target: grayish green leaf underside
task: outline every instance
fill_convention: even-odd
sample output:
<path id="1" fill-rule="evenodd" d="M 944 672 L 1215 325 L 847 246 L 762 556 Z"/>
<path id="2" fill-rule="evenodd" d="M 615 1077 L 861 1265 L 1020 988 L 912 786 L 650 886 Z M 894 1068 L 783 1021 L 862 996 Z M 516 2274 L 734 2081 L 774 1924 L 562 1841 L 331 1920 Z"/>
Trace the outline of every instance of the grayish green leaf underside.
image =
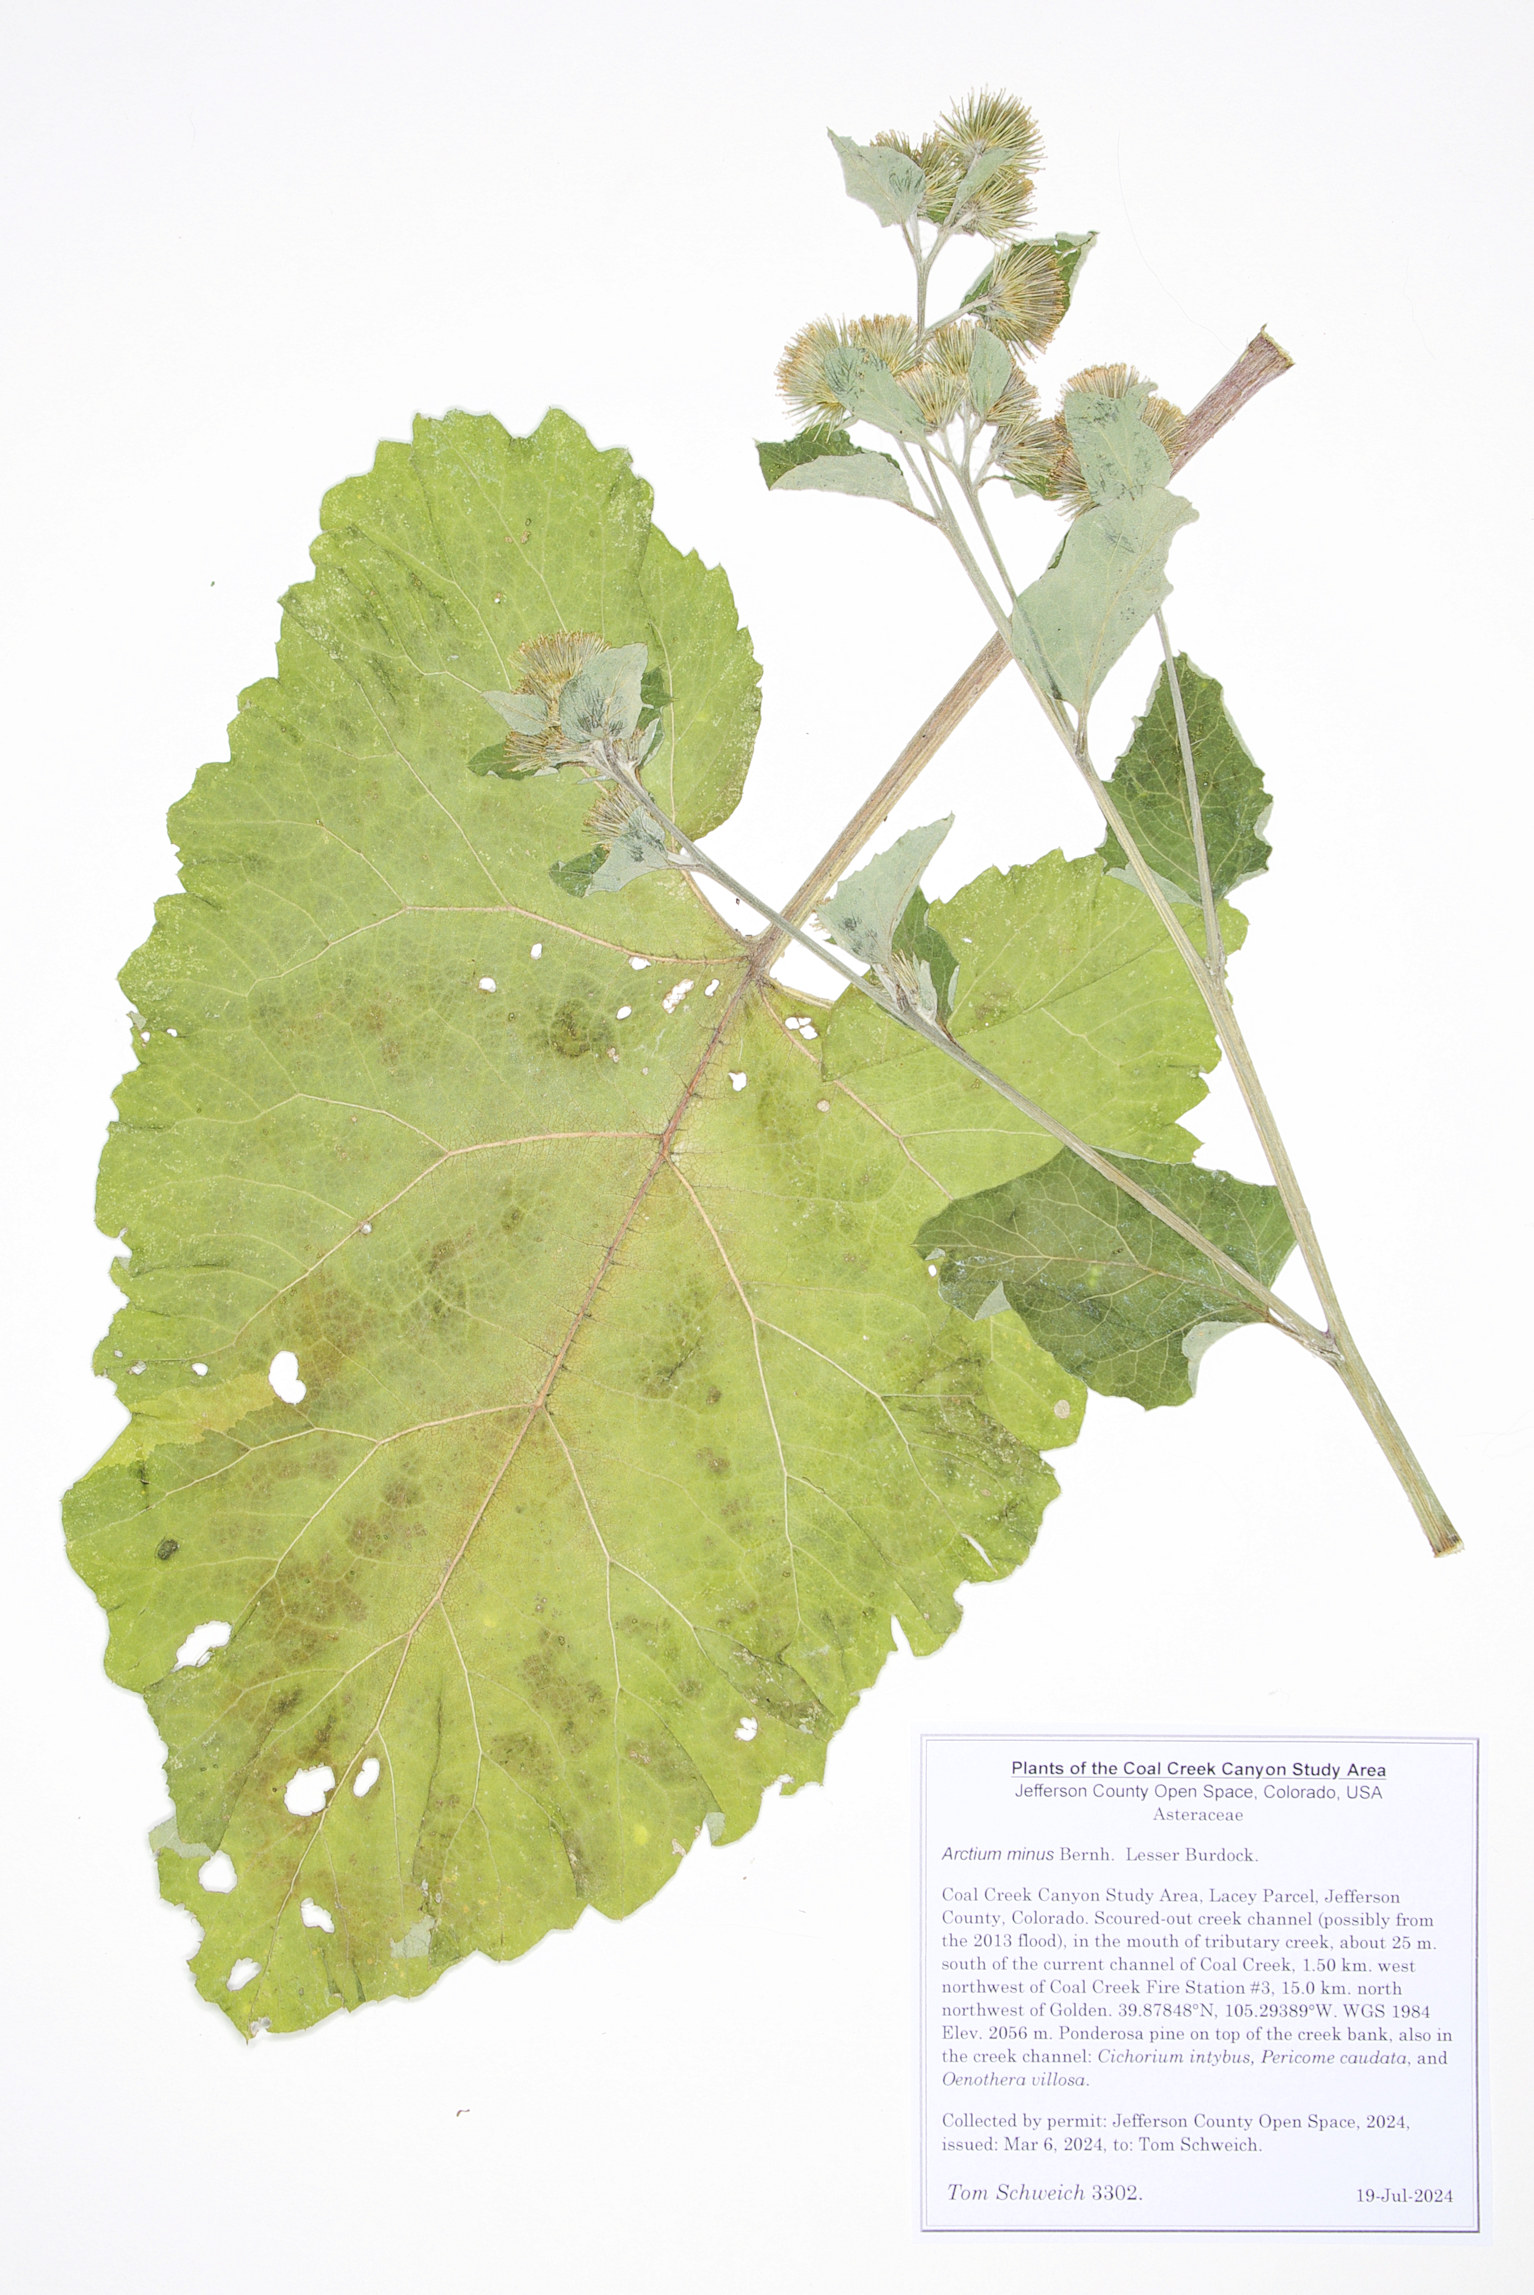
<path id="1" fill-rule="evenodd" d="M 1014 375 L 1012 356 L 1006 345 L 983 325 L 977 328 L 969 364 L 968 387 L 971 403 L 977 415 L 986 416 Z"/>
<path id="2" fill-rule="evenodd" d="M 873 450 L 854 449 L 849 453 L 820 457 L 788 467 L 772 484 L 775 491 L 818 490 L 889 501 L 908 509 L 914 506 L 905 476 L 887 455 Z"/>
<path id="3" fill-rule="evenodd" d="M 847 873 L 820 907 L 817 920 L 834 943 L 866 964 L 886 967 L 892 959 L 894 935 L 907 910 L 920 877 L 950 831 L 955 817 L 951 814 L 940 821 L 905 832 L 896 842 L 859 869 Z"/>
<path id="4" fill-rule="evenodd" d="M 140 1019 L 100 1182 L 101 1224 L 127 1240 L 123 1307 L 99 1356 L 134 1418 L 67 1504 L 71 1557 L 110 1615 L 109 1672 L 144 1695 L 168 1747 L 175 1833 L 158 1838 L 162 1889 L 203 1923 L 196 1981 L 240 2026 L 296 2027 L 381 1994 L 418 1992 L 470 1951 L 508 1958 L 592 1905 L 616 1917 L 657 1890 L 700 1831 L 743 1832 L 770 1781 L 819 1778 L 828 1740 L 890 1651 L 892 1613 L 918 1651 L 953 1631 L 961 1583 L 1004 1575 L 1025 1555 L 1054 1481 L 1038 1452 L 1075 1434 L 1082 1392 L 1011 1316 L 974 1325 L 945 1306 L 910 1240 L 949 1194 L 1016 1171 L 1021 1128 L 923 1054 L 914 1069 L 859 1012 L 835 1016 L 833 1074 L 781 1020 L 793 999 L 753 979 L 749 950 L 673 870 L 578 906 L 549 882 L 550 864 L 585 845 L 588 790 L 566 773 L 507 783 L 466 769 L 502 723 L 481 695 L 515 688 L 519 644 L 564 625 L 644 648 L 668 700 L 646 780 L 692 835 L 724 818 L 739 792 L 757 719 L 757 672 L 724 581 L 652 528 L 648 488 L 557 413 L 528 441 L 464 414 L 428 422 L 327 498 L 313 578 L 286 599 L 277 675 L 243 695 L 227 763 L 207 766 L 172 817 L 185 882 L 123 977 Z M 1027 1085 L 1088 1064 L 1063 1095 L 1072 1121 L 1129 1152 L 1166 1153 L 1211 1047 L 1145 928 L 1146 904 L 1090 860 L 986 879 L 939 913 L 967 971 L 970 1023 Z M 288 1784 L 303 1769 L 334 1773 L 323 1810 L 293 1814 Z M 202 1664 L 175 1664 L 185 1637 L 211 1619 L 233 1632 Z M 279 1402 L 267 1367 L 291 1348 L 307 1393 Z M 226 1895 L 199 1885 L 207 1851 L 226 1851 L 238 1880 Z M 958 939 L 993 910 L 1001 928 L 982 965 Z"/>
<path id="5" fill-rule="evenodd" d="M 635 813 L 619 832 L 600 867 L 593 873 L 587 890 L 594 893 L 609 893 L 619 890 L 640 876 L 668 866 L 665 835 L 647 814 Z"/>
<path id="6" fill-rule="evenodd" d="M 968 1314 L 984 1318 L 1009 1305 L 1024 1319 L 1035 1338 L 1094 1389 L 1154 1406 L 1187 1401 L 1202 1352 L 1221 1331 L 1263 1318 L 1259 1303 L 1181 1237 L 1078 1158 L 1059 1155 L 1041 1168 L 957 1202 L 924 1224 L 916 1248 L 937 1263 L 943 1296 Z M 1251 1273 L 1271 1285 L 1293 1246 L 1293 1237 L 1276 1189 L 1189 1164 L 1121 1161 L 1122 1167 Z"/>
<path id="7" fill-rule="evenodd" d="M 1066 391 L 1061 412 L 1086 484 L 1095 502 L 1137 497 L 1149 487 L 1164 487 L 1171 474 L 1170 458 L 1159 435 L 1140 417 L 1149 392 L 1143 388 L 1120 397 L 1075 387 Z"/>
<path id="8" fill-rule="evenodd" d="M 845 186 L 849 197 L 872 208 L 882 226 L 887 227 L 908 220 L 923 203 L 928 185 L 920 164 L 892 147 L 862 144 L 828 130 L 842 166 Z"/>
<path id="9" fill-rule="evenodd" d="M 1219 898 L 1266 869 L 1272 848 L 1262 835 L 1272 803 L 1260 772 L 1226 711 L 1221 686 L 1180 655 L 1176 665 L 1198 781 L 1201 815 L 1214 892 Z M 1185 773 L 1169 682 L 1164 663 L 1132 738 L 1107 785 L 1145 859 L 1178 899 L 1198 901 L 1199 883 Z M 1128 870 L 1127 856 L 1111 829 L 1100 848 L 1107 867 Z"/>
<path id="10" fill-rule="evenodd" d="M 1075 518 L 1056 562 L 1019 596 L 1012 614 L 1012 649 L 1039 683 L 1058 692 L 1073 708 L 1084 712 L 1107 672 L 1170 592 L 1165 570 L 1172 536 L 1198 515 L 1186 500 L 1153 484 L 1137 495 L 1106 500 Z"/>
<path id="11" fill-rule="evenodd" d="M 857 345 L 842 345 L 826 351 L 824 361 L 826 380 L 855 417 L 904 440 L 915 440 L 924 436 L 924 423 L 914 401 L 881 359 Z"/>

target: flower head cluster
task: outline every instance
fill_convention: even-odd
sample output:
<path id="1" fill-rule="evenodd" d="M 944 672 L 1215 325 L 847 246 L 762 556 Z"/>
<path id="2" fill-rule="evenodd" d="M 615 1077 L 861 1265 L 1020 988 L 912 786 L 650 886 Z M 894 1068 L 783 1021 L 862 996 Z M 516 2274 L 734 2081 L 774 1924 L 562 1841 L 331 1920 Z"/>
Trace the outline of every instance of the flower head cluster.
<path id="1" fill-rule="evenodd" d="M 1028 240 L 1017 235 L 1029 215 L 1041 150 L 1033 115 L 1011 96 L 983 90 L 951 108 L 920 141 L 885 132 L 863 147 L 836 138 L 852 194 L 875 206 L 883 222 L 899 219 L 918 271 L 918 314 L 816 319 L 789 342 L 777 369 L 778 388 L 803 426 L 868 422 L 903 440 L 943 440 L 952 424 L 963 426 L 956 452 L 982 481 L 995 478 L 1043 491 L 1060 450 L 1054 431 L 1043 418 L 1024 363 L 1049 343 L 1067 307 L 1070 277 L 1089 240 Z M 929 323 L 925 315 L 929 274 L 940 249 L 962 234 L 991 240 L 990 261 L 954 311 Z"/>
<path id="2" fill-rule="evenodd" d="M 925 219 L 958 232 L 1000 239 L 1018 228 L 1030 212 L 1035 172 L 1043 156 L 1037 127 L 1027 108 L 1009 96 L 982 90 L 947 112 L 924 140 L 914 144 L 897 132 L 886 131 L 873 138 L 875 145 L 898 150 L 917 163 L 927 182 L 919 212 Z M 955 214 L 955 199 L 969 181 L 972 186 Z"/>

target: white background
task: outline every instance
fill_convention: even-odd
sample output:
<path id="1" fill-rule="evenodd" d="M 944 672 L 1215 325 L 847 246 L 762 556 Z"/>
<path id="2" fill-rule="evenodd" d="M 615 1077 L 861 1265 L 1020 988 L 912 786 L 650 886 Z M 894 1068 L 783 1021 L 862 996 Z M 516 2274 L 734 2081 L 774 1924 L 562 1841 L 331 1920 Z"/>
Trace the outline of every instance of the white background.
<path id="1" fill-rule="evenodd" d="M 3 306 L 19 353 L 5 435 L 6 970 L 9 1497 L 4 1632 L 6 2254 L 25 2291 L 158 2290 L 169 2272 L 221 2290 L 805 2290 L 1141 2290 L 1513 2291 L 1533 2267 L 1527 2043 L 1527 1244 L 1528 16 L 1520 7 L 1291 0 L 770 6 L 291 0 L 53 4 L 9 25 Z M 590 1916 L 516 1965 L 466 1964 L 428 1995 L 247 2049 L 190 1988 L 187 1917 L 159 1904 L 144 1836 L 166 1807 L 152 1726 L 101 1674 L 102 1618 L 63 1562 L 56 1501 L 122 1423 L 87 1363 L 115 1297 L 90 1211 L 94 1166 L 129 1037 L 113 976 L 174 879 L 163 813 L 223 741 L 238 688 L 271 671 L 278 594 L 304 575 L 321 493 L 424 411 L 489 408 L 523 431 L 554 401 L 636 457 L 669 535 L 726 566 L 766 667 L 766 717 L 749 796 L 719 847 L 782 896 L 987 634 L 936 540 L 877 504 L 764 495 L 749 442 L 784 433 L 770 378 L 782 341 L 815 314 L 887 308 L 904 292 L 897 246 L 843 198 L 823 129 L 915 128 L 978 81 L 1013 87 L 1037 108 L 1049 150 L 1039 224 L 1103 232 L 1051 373 L 1129 356 L 1189 406 L 1265 321 L 1299 361 L 1187 473 L 1203 519 L 1176 543 L 1173 636 L 1219 677 L 1276 794 L 1273 873 L 1241 895 L 1253 927 L 1234 985 L 1361 1342 L 1469 1540 L 1464 1558 L 1435 1563 L 1337 1383 L 1270 1333 L 1222 1342 L 1186 1411 L 1094 1402 L 1034 1560 L 1010 1582 L 969 1596 L 964 1629 L 931 1660 L 896 1657 L 832 1750 L 826 1786 L 774 1805 L 740 1845 L 695 1853 L 662 1898 L 619 1927 Z M 917 1731 L 1134 1729 L 1478 1732 L 1484 1739 L 1492 2231 L 1479 2241 L 926 2239 L 915 2230 L 915 1803 Z M 1098 833 L 1011 680 L 995 689 L 895 823 L 961 816 L 930 887 Z M 1258 1174 L 1220 1090 L 1202 1125 L 1217 1161 Z M 1132 656 L 1102 703 L 1105 736 L 1143 702 L 1152 664 Z M 1058 529 L 1036 506 L 1016 512 L 1019 559 L 1042 564 Z"/>

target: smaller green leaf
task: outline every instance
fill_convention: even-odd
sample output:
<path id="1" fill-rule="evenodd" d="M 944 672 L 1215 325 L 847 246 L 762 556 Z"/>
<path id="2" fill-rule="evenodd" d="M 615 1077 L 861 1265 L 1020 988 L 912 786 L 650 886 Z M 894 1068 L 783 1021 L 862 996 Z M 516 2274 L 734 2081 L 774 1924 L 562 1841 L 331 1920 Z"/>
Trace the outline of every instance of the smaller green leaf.
<path id="1" fill-rule="evenodd" d="M 760 466 L 766 486 L 773 489 L 792 468 L 833 456 L 849 456 L 859 451 L 846 431 L 832 425 L 814 424 L 787 441 L 756 442 Z"/>
<path id="2" fill-rule="evenodd" d="M 1062 414 L 1084 478 L 1095 502 L 1117 499 L 1135 499 L 1150 487 L 1164 487 L 1171 474 L 1171 460 L 1161 440 L 1141 418 L 1150 391 L 1143 387 L 1115 397 L 1097 391 L 1072 388 L 1065 393 Z"/>
<path id="3" fill-rule="evenodd" d="M 1095 244 L 1098 234 L 1094 231 L 1085 234 L 1057 233 L 1052 239 L 1029 244 L 1043 244 L 1053 252 L 1060 269 L 1068 308 L 1078 273 Z"/>
<path id="4" fill-rule="evenodd" d="M 478 751 L 468 759 L 468 771 L 480 776 L 490 775 L 506 778 L 525 778 L 526 768 L 512 768 L 508 766 L 504 741 L 498 741 Z"/>
<path id="5" fill-rule="evenodd" d="M 906 832 L 874 860 L 845 876 L 817 912 L 819 922 L 835 944 L 869 965 L 887 968 L 892 963 L 894 934 L 903 920 L 922 873 L 952 828 L 953 814 L 939 822 Z"/>
<path id="6" fill-rule="evenodd" d="M 824 457 L 794 466 L 775 482 L 774 491 L 817 490 L 890 501 L 908 510 L 914 507 L 905 476 L 891 457 L 881 452 L 854 449 L 850 454 Z"/>
<path id="7" fill-rule="evenodd" d="M 641 689 L 648 651 L 642 644 L 606 650 L 594 658 L 564 687 L 559 704 L 560 725 L 567 739 L 580 745 L 610 734 L 624 739 L 635 730 L 641 705 Z"/>
<path id="8" fill-rule="evenodd" d="M 883 362 L 860 346 L 848 345 L 828 351 L 823 364 L 827 383 L 857 419 L 863 420 L 900 438 L 917 439 L 924 435 L 924 423 L 915 403 Z"/>
<path id="9" fill-rule="evenodd" d="M 583 898 L 590 891 L 593 881 L 608 859 L 610 847 L 598 845 L 586 853 L 570 860 L 551 864 L 548 873 L 555 885 L 572 897 Z"/>
<path id="10" fill-rule="evenodd" d="M 549 729 L 548 706 L 538 694 L 486 690 L 481 696 L 513 730 L 529 736 L 540 736 Z"/>
<path id="11" fill-rule="evenodd" d="M 641 681 L 641 702 L 644 709 L 658 711 L 670 705 L 673 697 L 667 685 L 663 671 L 657 667 L 647 667 L 644 672 Z"/>
<path id="12" fill-rule="evenodd" d="M 1272 805 L 1263 778 L 1226 710 L 1221 685 L 1179 654 L 1176 667 L 1199 788 L 1201 818 L 1214 893 L 1218 899 L 1267 868 L 1272 849 L 1262 834 Z M 1146 861 L 1179 898 L 1198 902 L 1200 891 L 1185 772 L 1169 681 L 1163 662 L 1143 716 L 1107 785 Z M 1106 867 L 1128 873 L 1127 855 L 1110 829 L 1100 849 Z"/>
<path id="13" fill-rule="evenodd" d="M 916 213 L 928 195 L 925 173 L 914 159 L 892 147 L 862 144 L 828 131 L 842 165 L 845 187 L 850 197 L 872 208 L 883 227 L 903 223 Z"/>
<path id="14" fill-rule="evenodd" d="M 982 418 L 988 414 L 1012 377 L 1013 363 L 1010 351 L 989 329 L 982 326 L 977 329 L 968 368 L 968 393 L 975 413 Z"/>
<path id="15" fill-rule="evenodd" d="M 923 1011 L 946 1023 L 952 1015 L 954 982 L 960 965 L 948 941 L 929 923 L 929 903 L 919 886 L 911 897 L 892 938 L 893 956 L 906 959 L 916 977 Z"/>
<path id="16" fill-rule="evenodd" d="M 974 1319 L 1010 1307 L 1021 1316 L 1035 1341 L 1097 1392 L 1128 1396 L 1148 1408 L 1189 1400 L 1201 1356 L 1222 1331 L 1263 1319 L 1260 1303 L 1208 1258 L 1090 1166 L 1064 1151 L 1018 1179 L 954 1202 L 921 1227 L 916 1249 L 938 1268 L 943 1298 Z M 1263 1283 L 1272 1284 L 1293 1247 L 1293 1235 L 1275 1187 L 1242 1182 L 1224 1172 L 1118 1156 L 1110 1159 Z"/>
<path id="17" fill-rule="evenodd" d="M 1160 487 L 1149 487 L 1137 497 L 1109 500 L 1081 514 L 1069 529 L 1056 562 L 1018 598 L 1012 617 L 1012 650 L 1037 679 L 1049 683 L 1078 711 L 1085 711 L 1103 678 L 1171 590 L 1164 568 L 1173 533 L 1198 516 L 1190 503 Z"/>

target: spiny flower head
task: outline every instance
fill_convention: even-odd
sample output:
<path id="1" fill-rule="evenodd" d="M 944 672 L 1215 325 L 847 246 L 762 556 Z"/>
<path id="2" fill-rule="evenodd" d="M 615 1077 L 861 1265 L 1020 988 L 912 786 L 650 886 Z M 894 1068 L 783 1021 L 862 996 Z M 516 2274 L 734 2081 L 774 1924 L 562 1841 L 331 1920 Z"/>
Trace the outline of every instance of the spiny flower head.
<path id="1" fill-rule="evenodd" d="M 1175 464 L 1185 433 L 1185 417 L 1175 405 L 1155 394 L 1154 386 L 1130 364 L 1116 363 L 1088 367 L 1069 379 L 1066 391 L 1086 390 L 1111 398 L 1122 398 L 1133 392 L 1149 392 L 1140 417 L 1153 430 Z M 1063 510 L 1073 516 L 1092 506 L 1092 497 L 1084 479 L 1062 412 L 1054 417 L 1047 426 L 1054 440 L 1054 451 L 1046 482 L 1035 490 L 1060 500 Z"/>
<path id="2" fill-rule="evenodd" d="M 934 363 L 923 363 L 901 377 L 902 387 L 913 400 L 927 430 L 932 431 L 942 429 L 954 418 L 963 403 L 965 377 L 946 366 Z"/>
<path id="3" fill-rule="evenodd" d="M 1057 259 L 1049 247 L 1019 242 L 1000 253 L 976 292 L 971 305 L 1002 340 L 1026 351 L 1038 350 L 1050 341 L 1066 308 L 1064 283 Z"/>
<path id="4" fill-rule="evenodd" d="M 826 318 L 809 323 L 788 345 L 777 368 L 777 387 L 798 416 L 806 422 L 847 420 L 850 411 L 840 393 L 833 354 L 851 347 L 864 350 L 880 360 L 898 380 L 917 365 L 915 321 L 896 315 L 876 315 L 838 324 Z"/>
<path id="5" fill-rule="evenodd" d="M 843 332 L 846 344 L 864 349 L 882 361 L 898 379 L 917 364 L 915 323 L 909 317 L 885 314 L 856 319 L 846 323 Z"/>
<path id="6" fill-rule="evenodd" d="M 980 90 L 941 116 L 933 136 L 959 151 L 967 165 L 984 151 L 1003 147 L 1011 151 L 1018 165 L 1031 173 L 1039 168 L 1044 155 L 1037 125 L 1026 105 L 1002 91 Z"/>
<path id="7" fill-rule="evenodd" d="M 1017 367 L 990 412 L 997 431 L 992 453 L 1000 472 L 1017 485 L 1032 487 L 1047 475 L 1058 451 L 1053 426 L 1040 416 L 1037 389 Z"/>
<path id="8" fill-rule="evenodd" d="M 523 673 L 520 691 L 539 695 L 552 705 L 556 705 L 564 686 L 596 656 L 607 650 L 606 641 L 593 633 L 577 631 L 559 631 L 527 640 L 518 651 Z"/>
<path id="9" fill-rule="evenodd" d="M 926 346 L 924 356 L 926 362 L 943 368 L 963 380 L 967 377 L 978 327 L 974 321 L 953 321 L 936 328 Z"/>
<path id="10" fill-rule="evenodd" d="M 985 419 L 1002 434 L 998 442 L 998 460 L 1003 443 L 1013 453 L 1022 437 L 1045 431 L 1038 415 L 1038 391 L 1016 363 L 999 396 L 988 407 Z M 962 390 L 967 390 L 971 363 L 980 326 L 975 320 L 950 322 L 935 330 L 925 349 L 925 364 L 953 376 Z M 1054 434 L 1049 433 L 1051 456 Z"/>
<path id="11" fill-rule="evenodd" d="M 976 160 L 1003 149 L 1009 154 L 966 204 L 954 227 L 960 232 L 1000 238 L 1023 223 L 1030 208 L 1034 173 L 1043 157 L 1038 130 L 1027 108 L 1007 95 L 981 90 L 943 115 L 925 147 L 937 162 L 942 185 L 941 200 L 929 196 L 929 211 L 937 221 L 945 220 L 966 173 Z"/>

